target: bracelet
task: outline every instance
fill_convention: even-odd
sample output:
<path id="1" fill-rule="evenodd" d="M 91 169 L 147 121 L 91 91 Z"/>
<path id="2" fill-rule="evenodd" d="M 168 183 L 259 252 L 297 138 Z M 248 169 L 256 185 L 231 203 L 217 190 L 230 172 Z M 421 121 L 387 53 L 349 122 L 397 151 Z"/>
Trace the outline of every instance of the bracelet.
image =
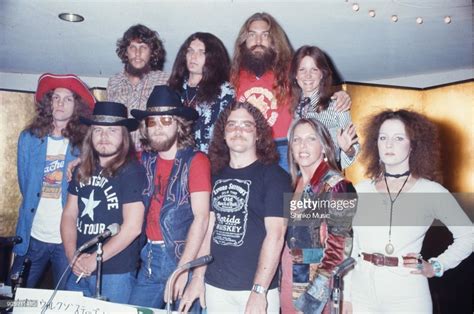
<path id="1" fill-rule="evenodd" d="M 442 276 L 444 272 L 444 268 L 442 264 L 441 264 L 437 258 L 430 258 L 428 261 L 432 266 L 434 272 L 434 276 L 436 277 L 440 277 Z"/>

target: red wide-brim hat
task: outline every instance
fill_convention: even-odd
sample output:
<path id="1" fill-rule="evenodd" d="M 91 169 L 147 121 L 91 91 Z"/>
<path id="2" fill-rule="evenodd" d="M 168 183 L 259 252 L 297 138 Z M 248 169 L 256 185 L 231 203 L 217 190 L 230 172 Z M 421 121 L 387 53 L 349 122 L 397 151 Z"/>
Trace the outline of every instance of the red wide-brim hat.
<path id="1" fill-rule="evenodd" d="M 46 73 L 41 75 L 38 81 L 38 85 L 35 98 L 38 103 L 41 100 L 45 93 L 46 93 L 57 88 L 64 88 L 68 89 L 77 94 L 86 102 L 92 110 L 96 101 L 93 95 L 90 91 L 87 85 L 77 76 L 73 74 L 66 74 L 62 75 L 56 74 Z"/>

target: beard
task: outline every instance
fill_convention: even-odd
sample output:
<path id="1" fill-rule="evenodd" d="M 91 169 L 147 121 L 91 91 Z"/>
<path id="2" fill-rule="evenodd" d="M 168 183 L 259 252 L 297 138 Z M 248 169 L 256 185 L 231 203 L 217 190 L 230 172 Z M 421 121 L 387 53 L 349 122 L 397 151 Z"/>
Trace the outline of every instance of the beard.
<path id="1" fill-rule="evenodd" d="M 178 135 L 177 131 L 171 137 L 161 141 L 157 141 L 153 140 L 150 136 L 149 140 L 150 142 L 150 146 L 154 152 L 161 152 L 168 151 L 173 145 L 176 142 Z"/>
<path id="2" fill-rule="evenodd" d="M 137 68 L 133 66 L 130 62 L 127 62 L 125 66 L 125 72 L 129 74 L 129 75 L 133 77 L 137 77 L 140 79 L 142 79 L 144 75 L 148 74 L 151 70 L 151 67 L 149 62 L 142 68 Z"/>
<path id="3" fill-rule="evenodd" d="M 266 71 L 271 70 L 276 58 L 276 54 L 273 48 L 270 48 L 260 45 L 249 48 L 243 44 L 242 51 L 242 58 L 241 65 L 244 69 L 248 70 L 253 73 L 257 76 L 262 76 Z M 254 52 L 258 48 L 262 48 L 263 52 Z"/>

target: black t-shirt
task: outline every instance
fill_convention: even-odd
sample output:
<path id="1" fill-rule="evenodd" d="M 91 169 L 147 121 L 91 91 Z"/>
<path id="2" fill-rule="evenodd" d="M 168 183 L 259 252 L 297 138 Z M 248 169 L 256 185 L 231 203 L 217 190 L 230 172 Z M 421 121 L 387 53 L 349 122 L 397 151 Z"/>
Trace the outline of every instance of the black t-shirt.
<path id="1" fill-rule="evenodd" d="M 211 198 L 211 207 L 216 216 L 216 220 L 213 231 L 211 243 L 211 254 L 215 259 L 208 267 L 206 274 L 206 282 L 216 287 L 227 290 L 251 290 L 258 264 L 261 247 L 266 234 L 264 221 L 265 217 L 284 217 L 284 193 L 291 192 L 291 188 L 289 175 L 277 164 L 265 165 L 257 161 L 246 167 L 239 169 L 225 168 L 217 175 L 213 177 L 213 188 Z M 269 288 L 277 288 L 277 276 L 275 276 Z"/>
<path id="2" fill-rule="evenodd" d="M 78 196 L 78 205 L 79 209 L 77 221 L 77 247 L 83 244 L 97 235 L 105 231 L 106 227 L 114 223 L 123 224 L 123 215 L 122 206 L 124 204 L 142 201 L 142 193 L 145 186 L 146 177 L 144 168 L 136 161 L 132 161 L 126 165 L 113 177 L 108 178 L 101 175 L 102 168 L 97 169 L 95 174 L 86 184 L 78 183 L 76 179 L 71 180 L 68 188 L 68 192 Z M 125 249 L 107 261 L 103 263 L 103 274 L 116 274 L 129 272 L 135 270 L 138 262 L 140 249 L 138 237 Z M 97 246 L 93 246 L 90 251 L 95 251 Z M 77 178 L 76 173 L 73 178 Z"/>

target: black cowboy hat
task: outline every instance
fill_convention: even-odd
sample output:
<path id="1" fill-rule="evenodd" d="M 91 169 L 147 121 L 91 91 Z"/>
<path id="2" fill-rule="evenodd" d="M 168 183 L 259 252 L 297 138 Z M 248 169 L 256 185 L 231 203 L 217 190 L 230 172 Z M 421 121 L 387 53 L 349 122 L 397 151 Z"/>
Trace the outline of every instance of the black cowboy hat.
<path id="1" fill-rule="evenodd" d="M 131 115 L 135 117 L 136 119 L 141 120 L 149 116 L 164 115 L 179 116 L 191 121 L 198 119 L 198 114 L 196 110 L 192 108 L 184 106 L 178 94 L 168 86 L 164 85 L 160 85 L 158 86 L 154 86 L 153 90 L 148 99 L 147 103 L 146 110 L 141 110 L 135 109 L 131 110 Z"/>
<path id="2" fill-rule="evenodd" d="M 91 118 L 80 117 L 80 122 L 86 125 L 118 126 L 125 126 L 130 132 L 136 130 L 139 125 L 139 121 L 133 118 L 128 118 L 127 109 L 125 105 L 120 103 L 112 102 L 96 102 L 93 111 Z"/>

